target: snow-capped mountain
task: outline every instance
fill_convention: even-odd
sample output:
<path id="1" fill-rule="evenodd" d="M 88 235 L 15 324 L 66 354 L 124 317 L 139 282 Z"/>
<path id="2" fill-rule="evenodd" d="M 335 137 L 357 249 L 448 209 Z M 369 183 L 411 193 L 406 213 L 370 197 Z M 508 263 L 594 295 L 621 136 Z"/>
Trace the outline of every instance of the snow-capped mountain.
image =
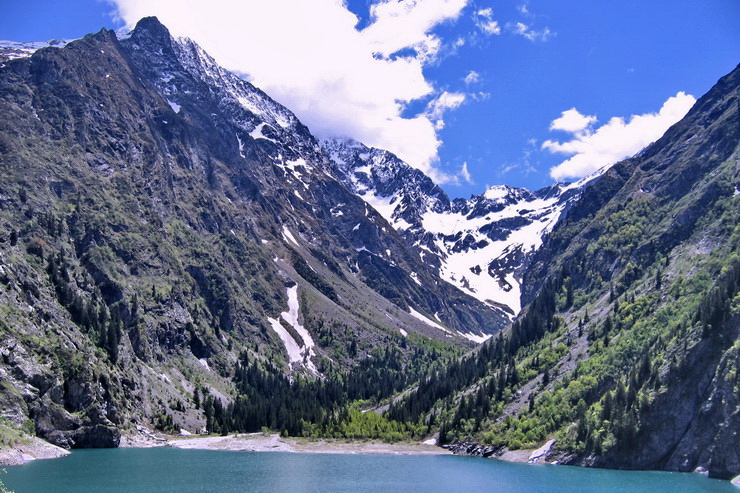
<path id="1" fill-rule="evenodd" d="M 535 192 L 504 186 L 493 187 L 481 195 L 452 201 L 427 175 L 403 162 L 392 153 L 347 140 L 327 140 L 320 145 L 294 114 L 257 88 L 221 67 L 192 40 L 174 39 L 154 22 L 143 20 L 143 29 L 117 36 L 138 72 L 154 85 L 176 117 L 163 116 L 159 123 L 177 127 L 179 119 L 197 119 L 234 144 L 222 149 L 222 160 L 271 162 L 272 173 L 254 175 L 240 183 L 253 191 L 261 183 L 289 200 L 294 213 L 296 205 L 315 213 L 325 205 L 329 207 L 332 221 L 341 222 L 348 218 L 346 201 L 319 206 L 315 201 L 327 201 L 325 196 L 317 195 L 311 183 L 318 177 L 339 180 L 375 210 L 414 248 L 420 261 L 431 266 L 441 278 L 508 317 L 520 311 L 520 281 L 530 256 L 541 245 L 543 235 L 550 231 L 570 202 L 579 195 L 582 183 L 571 185 L 557 184 Z M 357 254 L 374 256 L 394 266 L 398 261 L 398 255 L 369 236 L 358 220 L 350 226 L 351 245 Z M 44 43 L 0 42 L 0 57 L 6 60 L 25 57 L 46 46 L 63 47 L 68 41 L 52 41 Z M 305 229 L 305 219 L 292 220 L 289 213 L 280 217 L 282 239 L 293 247 L 299 244 L 295 232 Z M 405 274 L 414 285 L 424 284 L 415 267 Z M 349 267 L 361 270 L 363 262 L 356 262 L 349 256 Z M 426 325 L 437 324 L 428 317 Z M 430 315 L 440 312 L 427 310 Z M 376 230 L 383 227 L 373 223 Z"/>
<path id="2" fill-rule="evenodd" d="M 503 309 L 511 318 L 521 310 L 521 280 L 530 258 L 572 202 L 578 198 L 584 186 L 598 174 L 572 184 L 556 184 L 536 191 L 506 186 L 493 186 L 481 195 L 452 200 L 422 172 L 406 164 L 390 152 L 371 148 L 354 141 L 333 139 L 321 142 L 322 147 L 334 162 L 339 176 L 345 184 L 382 214 L 388 221 L 416 250 L 422 260 L 434 266 L 442 278 L 486 304 Z"/>
<path id="3" fill-rule="evenodd" d="M 0 362 L 0 376 L 15 375 L 9 386 L 30 390 L 8 406 L 19 423 L 39 417 L 38 435 L 63 446 L 116 446 L 120 437 L 117 425 L 162 415 L 161 402 L 187 402 L 202 382 L 210 382 L 212 394 L 228 403 L 234 384 L 231 376 L 247 359 L 288 375 L 322 376 L 350 370 L 378 356 L 381 347 L 399 363 L 414 358 L 437 360 L 437 352 L 470 349 L 508 325 L 502 310 L 484 304 L 444 281 L 382 216 L 339 180 L 339 171 L 297 116 L 248 82 L 225 70 L 191 40 L 174 38 L 156 18 L 144 18 L 125 36 L 105 29 L 68 43 L 0 44 L 0 210 L 0 305 L 14 307 L 0 334 L 17 359 Z M 178 417 L 198 429 L 205 424 L 198 406 L 178 406 Z M 29 418 L 29 408 L 50 410 Z M 107 384 L 98 384 L 96 375 L 104 374 Z M 34 370 L 16 372 L 15 365 Z"/>
<path id="4" fill-rule="evenodd" d="M 368 147 L 358 142 L 350 140 L 331 139 L 322 141 L 321 145 L 336 167 L 335 174 L 359 196 L 378 211 L 398 231 L 405 231 L 419 225 L 425 212 L 442 212 L 450 209 L 451 203 L 446 193 L 421 171 L 408 165 L 389 151 Z"/>
<path id="5" fill-rule="evenodd" d="M 62 48 L 73 40 L 65 40 L 55 39 L 44 42 L 20 42 L 4 40 L 0 40 L 0 65 L 4 62 L 19 58 L 25 58 L 30 56 L 41 48 L 52 47 Z"/>
<path id="6" fill-rule="evenodd" d="M 155 219 L 147 218 L 142 225 L 173 221 L 194 236 L 215 235 L 237 249 L 217 266 L 203 267 L 203 258 L 220 258 L 226 250 L 221 249 L 182 264 L 195 285 L 189 289 L 204 294 L 212 322 L 243 333 L 273 334 L 270 341 L 287 351 L 289 366 L 317 372 L 317 359 L 329 356 L 329 348 L 313 343 L 318 329 L 332 320 L 342 320 L 343 337 L 357 339 L 361 353 L 389 334 L 402 338 L 414 332 L 464 345 L 484 340 L 508 323 L 502 311 L 470 298 L 439 278 L 436 271 L 424 263 L 381 215 L 340 182 L 336 168 L 309 130 L 288 110 L 253 85 L 226 70 L 190 39 L 176 39 L 154 18 L 146 18 L 127 35 L 104 30 L 68 44 L 63 50 L 42 43 L 0 48 L 25 60 L 7 61 L 22 74 L 43 74 L 43 90 L 54 96 L 58 85 L 71 94 L 63 102 L 80 121 L 70 138 L 86 143 L 84 155 L 69 159 L 77 165 L 88 165 L 103 187 L 127 183 L 145 187 L 131 196 L 146 202 L 132 210 L 154 210 Z M 17 120 L 17 130 L 32 134 L 68 135 L 68 116 L 40 107 L 40 116 Z M 213 350 L 191 341 L 197 357 L 205 360 Z M 134 346 L 143 354 L 153 351 L 136 339 Z M 96 238 L 98 244 L 115 243 L 115 238 Z M 195 328 L 192 340 L 206 340 Z M 181 338 L 170 334 L 155 337 L 170 340 Z M 243 267 L 258 260 L 261 267 Z M 34 128 L 50 124 L 55 130 Z M 312 327 L 302 318 L 310 314 Z"/>

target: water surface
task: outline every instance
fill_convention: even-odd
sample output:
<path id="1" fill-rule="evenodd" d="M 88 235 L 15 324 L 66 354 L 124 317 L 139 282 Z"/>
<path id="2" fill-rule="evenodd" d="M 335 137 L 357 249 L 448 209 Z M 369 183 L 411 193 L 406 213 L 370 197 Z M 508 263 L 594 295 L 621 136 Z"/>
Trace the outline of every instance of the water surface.
<path id="1" fill-rule="evenodd" d="M 235 452 L 156 448 L 152 449 L 112 449 L 76 451 L 64 458 L 38 461 L 20 466 L 8 467 L 2 478 L 7 487 L 18 493 L 49 492 L 137 492 L 282 492 L 312 493 L 343 492 L 417 492 L 568 493 L 590 492 L 611 493 L 740 492 L 727 481 L 715 480 L 692 474 L 601 470 L 562 466 L 514 464 L 480 458 L 443 455 L 357 455 Z"/>

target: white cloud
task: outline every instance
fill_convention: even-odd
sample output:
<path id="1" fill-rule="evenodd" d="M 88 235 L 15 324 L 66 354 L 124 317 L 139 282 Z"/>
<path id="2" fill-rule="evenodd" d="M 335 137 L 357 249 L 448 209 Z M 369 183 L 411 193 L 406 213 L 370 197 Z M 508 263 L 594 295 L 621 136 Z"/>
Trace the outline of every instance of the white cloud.
<path id="1" fill-rule="evenodd" d="M 436 129 L 441 131 L 444 127 L 444 122 L 443 117 L 445 112 L 456 109 L 466 101 L 466 95 L 462 93 L 457 93 L 444 91 L 436 98 L 428 104 L 425 112 L 425 116 L 434 123 Z"/>
<path id="2" fill-rule="evenodd" d="M 464 161 L 458 172 L 454 174 L 444 174 L 444 183 L 455 186 L 460 186 L 464 184 L 471 185 L 475 184 L 471 174 L 468 168 L 468 163 Z"/>
<path id="3" fill-rule="evenodd" d="M 684 117 L 696 100 L 693 96 L 680 92 L 665 101 L 659 112 L 632 116 L 627 120 L 621 117 L 614 117 L 594 130 L 590 127 L 595 121 L 595 117 L 583 116 L 574 109 L 563 112 L 560 118 L 553 121 L 550 128 L 567 131 L 573 135 L 573 139 L 567 142 L 545 141 L 541 147 L 549 152 L 564 154 L 573 156 L 550 170 L 550 176 L 554 179 L 559 180 L 584 177 L 604 166 L 613 164 L 635 154 L 662 136 L 669 127 Z"/>
<path id="4" fill-rule="evenodd" d="M 466 183 L 470 185 L 474 184 L 472 177 L 468 169 L 468 166 L 467 162 L 464 162 L 461 168 L 459 175 Z"/>
<path id="5" fill-rule="evenodd" d="M 517 22 L 510 28 L 514 33 L 520 35 L 533 42 L 538 41 L 546 42 L 552 37 L 557 34 L 547 27 L 546 27 L 538 31 L 538 30 L 533 29 L 528 25 L 522 22 Z"/>
<path id="6" fill-rule="evenodd" d="M 480 82 L 480 75 L 478 72 L 474 71 L 471 70 L 465 77 L 463 80 L 466 85 L 471 85 Z"/>
<path id="7" fill-rule="evenodd" d="M 549 128 L 551 130 L 559 130 L 571 133 L 578 133 L 584 131 L 591 125 L 597 121 L 596 116 L 587 116 L 583 115 L 574 108 L 562 112 L 560 117 L 552 121 Z"/>
<path id="8" fill-rule="evenodd" d="M 467 4 L 467 0 L 382 0 L 370 6 L 370 14 L 374 22 L 362 31 L 363 38 L 369 43 L 375 52 L 387 58 L 403 49 L 412 48 L 424 59 L 433 59 L 439 51 L 442 41 L 436 36 L 430 33 L 431 29 L 443 22 L 456 19 Z"/>
<path id="9" fill-rule="evenodd" d="M 437 96 L 437 100 L 442 96 L 425 77 L 423 68 L 434 61 L 444 41 L 430 31 L 442 23 L 455 21 L 470 0 L 378 0 L 370 8 L 370 23 L 362 29 L 357 28 L 358 18 L 348 10 L 343 0 L 281 0 L 236 2 L 228 0 L 192 0 L 186 3 L 179 0 L 109 0 L 116 5 L 119 16 L 131 27 L 144 16 L 156 15 L 175 35 L 191 37 L 228 69 L 244 74 L 256 85 L 292 110 L 319 137 L 342 136 L 351 137 L 373 147 L 388 149 L 412 165 L 443 181 L 446 177 L 436 170 L 440 140 L 437 133 L 440 126 L 432 111 L 406 118 L 403 113 L 410 102 Z"/>
<path id="10" fill-rule="evenodd" d="M 497 21 L 493 20 L 493 10 L 490 8 L 484 8 L 475 12 L 474 19 L 476 24 L 481 31 L 488 35 L 498 35 L 501 33 L 501 29 Z"/>

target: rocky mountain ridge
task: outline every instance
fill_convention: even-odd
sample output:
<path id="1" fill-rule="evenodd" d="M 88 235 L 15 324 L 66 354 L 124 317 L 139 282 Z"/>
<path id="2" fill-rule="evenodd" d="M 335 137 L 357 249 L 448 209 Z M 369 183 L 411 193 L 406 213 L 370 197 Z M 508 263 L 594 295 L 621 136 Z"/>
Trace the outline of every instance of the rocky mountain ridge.
<path id="1" fill-rule="evenodd" d="M 332 165 L 306 127 L 290 112 L 250 84 L 225 71 L 190 40 L 175 40 L 158 20 L 147 17 L 126 37 L 104 30 L 59 48 L 47 47 L 6 62 L 0 69 L 0 246 L 0 274 L 2 407 L 7 421 L 64 447 L 117 445 L 120 430 L 140 425 L 197 430 L 209 424 L 196 396 L 215 396 L 226 404 L 234 399 L 234 367 L 247 356 L 278 373 L 319 377 L 349 370 L 372 357 L 377 346 L 397 348 L 400 360 L 466 348 L 508 323 L 505 316 L 445 283 L 414 254 L 385 220 L 328 173 Z"/>
<path id="2" fill-rule="evenodd" d="M 131 32 L 117 36 L 140 52 L 160 53 L 139 63 L 136 68 L 147 76 L 164 96 L 173 111 L 179 114 L 183 107 L 179 102 L 205 89 L 189 79 L 193 77 L 219 100 L 219 110 L 228 115 L 234 127 L 240 157 L 244 158 L 244 142 L 247 137 L 273 147 L 269 152 L 280 158 L 282 166 L 290 171 L 297 163 L 300 167 L 307 161 L 292 161 L 297 151 L 310 155 L 308 162 L 324 162 L 320 168 L 343 183 L 383 216 L 418 253 L 421 261 L 434 267 L 441 278 L 499 312 L 502 317 L 513 318 L 521 309 L 521 279 L 531 257 L 553 226 L 590 181 L 604 170 L 575 184 L 556 184 L 534 192 L 506 186 L 494 186 L 479 196 L 451 201 L 445 192 L 420 171 L 410 167 L 388 151 L 368 148 L 360 143 L 337 139 L 321 142 L 322 150 L 317 149 L 315 140 L 290 111 L 276 103 L 259 90 L 220 67 L 213 59 L 191 40 L 175 40 L 170 49 L 162 52 L 158 45 L 167 44 L 168 32 L 153 40 L 131 39 Z M 0 47 L 0 56 L 7 60 L 29 56 L 38 49 L 49 46 L 64 46 L 68 41 L 55 41 L 47 43 L 6 43 Z M 486 339 L 487 334 L 470 331 L 465 333 L 468 338 L 479 342 Z M 424 316 L 431 327 L 441 321 L 433 317 Z M 286 179 L 293 185 L 294 173 L 286 173 Z M 412 270 L 411 276 L 418 284 L 418 274 Z M 187 76 L 183 76 L 180 66 L 186 68 Z M 330 158 L 328 165 L 322 151 Z M 293 194 L 302 198 L 298 189 Z"/>
<path id="3" fill-rule="evenodd" d="M 406 164 L 390 152 L 367 147 L 360 143 L 341 139 L 329 139 L 320 144 L 336 165 L 336 175 L 352 190 L 377 210 L 416 250 L 423 261 L 434 266 L 442 278 L 484 303 L 500 309 L 512 318 L 521 311 L 521 283 L 530 259 L 543 242 L 544 238 L 590 182 L 604 172 L 606 168 L 576 183 L 557 183 L 533 192 L 526 189 L 507 186 L 493 186 L 482 194 L 453 200 L 424 173 Z"/>

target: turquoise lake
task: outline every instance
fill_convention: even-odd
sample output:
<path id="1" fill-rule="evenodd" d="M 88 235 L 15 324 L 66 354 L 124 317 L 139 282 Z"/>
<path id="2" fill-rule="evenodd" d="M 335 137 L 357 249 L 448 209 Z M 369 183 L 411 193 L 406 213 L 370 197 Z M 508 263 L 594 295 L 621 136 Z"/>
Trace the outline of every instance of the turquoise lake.
<path id="1" fill-rule="evenodd" d="M 61 459 L 37 461 L 20 466 L 8 467 L 1 480 L 16 493 L 47 492 L 61 493 L 72 492 L 176 492 L 180 493 L 199 492 L 425 492 L 577 493 L 582 492 L 617 493 L 740 492 L 727 481 L 715 480 L 692 474 L 600 470 L 561 466 L 514 464 L 479 458 L 455 456 L 366 455 L 230 452 L 158 448 L 154 449 L 123 449 L 81 450 Z"/>

